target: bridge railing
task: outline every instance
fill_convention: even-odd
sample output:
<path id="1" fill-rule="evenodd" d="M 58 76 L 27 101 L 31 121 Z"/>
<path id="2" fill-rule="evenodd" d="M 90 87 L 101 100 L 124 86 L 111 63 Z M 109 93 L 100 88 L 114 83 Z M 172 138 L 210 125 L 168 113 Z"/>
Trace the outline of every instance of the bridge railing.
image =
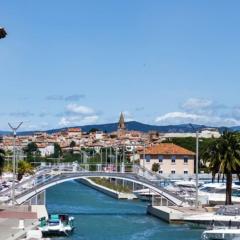
<path id="1" fill-rule="evenodd" d="M 39 169 L 39 172 L 42 171 L 42 175 L 36 176 L 33 187 L 17 194 L 16 193 L 16 197 L 19 198 L 33 191 L 36 191 L 46 184 L 53 183 L 64 178 L 78 176 L 79 173 L 89 175 L 95 175 L 99 173 L 99 177 L 109 175 L 119 177 L 119 176 L 126 177 L 126 173 L 129 179 L 138 180 L 138 181 L 149 185 L 149 186 L 153 186 L 159 190 L 155 195 L 157 197 L 153 199 L 154 204 L 158 204 L 160 198 L 160 204 L 162 199 L 161 193 L 166 196 L 167 201 L 168 201 L 170 205 L 173 199 L 178 199 L 178 202 L 184 202 L 185 200 L 160 186 L 157 182 L 152 181 L 145 176 L 146 172 L 143 173 L 142 169 L 137 165 L 119 163 L 121 164 L 89 164 L 67 163 L 62 163 L 60 164 L 46 164 Z"/>
<path id="2" fill-rule="evenodd" d="M 80 171 L 89 172 L 134 172 L 134 168 L 135 169 L 133 164 L 127 164 L 123 163 L 117 164 L 106 163 L 108 164 L 90 163 L 62 163 L 60 164 L 47 164 L 43 167 L 46 168 L 48 168 L 52 170 L 53 171 L 72 172 L 76 172 Z"/>

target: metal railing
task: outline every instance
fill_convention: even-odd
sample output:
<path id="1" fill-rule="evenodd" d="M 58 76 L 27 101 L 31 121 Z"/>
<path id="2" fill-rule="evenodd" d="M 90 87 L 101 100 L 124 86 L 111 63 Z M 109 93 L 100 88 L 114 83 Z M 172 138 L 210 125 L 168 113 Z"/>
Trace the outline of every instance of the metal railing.
<path id="1" fill-rule="evenodd" d="M 143 169 L 140 166 L 131 164 L 92 164 L 63 163 L 59 164 L 46 164 L 45 166 L 39 167 L 38 171 L 43 173 L 34 177 L 34 184 L 31 188 L 24 191 L 16 195 L 16 200 L 26 196 L 31 193 L 37 193 L 39 189 L 43 188 L 46 186 L 62 180 L 72 179 L 85 176 L 88 177 L 102 177 L 121 178 L 127 181 L 137 182 L 142 185 L 148 186 L 160 199 L 164 198 L 170 203 L 174 205 L 181 205 L 188 202 L 184 198 L 180 197 L 158 185 L 157 182 L 152 181 L 146 178 L 145 173 L 147 172 L 149 175 L 149 171 L 142 172 Z M 158 175 L 153 175 L 160 179 Z M 7 201 L 11 203 L 11 198 Z M 17 184 L 16 187 L 20 186 L 22 185 Z M 156 199 L 152 199 L 155 200 L 151 203 L 154 203 Z M 22 184 L 26 183 L 27 181 L 23 183 Z"/>

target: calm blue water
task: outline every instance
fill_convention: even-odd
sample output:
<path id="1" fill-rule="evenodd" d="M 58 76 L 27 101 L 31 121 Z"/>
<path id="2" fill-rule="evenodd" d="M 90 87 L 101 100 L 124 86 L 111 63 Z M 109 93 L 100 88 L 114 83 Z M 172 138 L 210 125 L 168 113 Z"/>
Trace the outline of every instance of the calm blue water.
<path id="1" fill-rule="evenodd" d="M 47 206 L 49 213 L 66 213 L 75 216 L 75 232 L 67 239 L 74 240 L 155 240 L 159 239 L 166 240 L 200 240 L 201 231 L 191 230 L 186 226 L 174 225 L 169 225 L 156 218 L 146 215 L 146 203 L 138 201 L 121 201 L 113 199 L 99 192 L 76 182 L 70 181 L 50 188 L 47 192 Z"/>

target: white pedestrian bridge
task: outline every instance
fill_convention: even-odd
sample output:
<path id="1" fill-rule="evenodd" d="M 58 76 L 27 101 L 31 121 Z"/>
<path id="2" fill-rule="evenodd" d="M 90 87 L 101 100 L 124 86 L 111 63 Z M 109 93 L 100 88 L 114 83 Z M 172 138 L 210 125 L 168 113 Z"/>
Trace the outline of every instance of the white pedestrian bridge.
<path id="1" fill-rule="evenodd" d="M 92 165 L 84 164 L 86 165 L 60 164 L 56 164 L 54 165 L 44 166 L 40 167 L 34 177 L 28 180 L 34 182 L 33 186 L 19 193 L 15 193 L 15 203 L 20 205 L 23 204 L 39 194 L 43 192 L 50 187 L 60 184 L 67 181 L 81 179 L 81 178 L 98 177 L 106 177 L 115 179 L 119 179 L 141 185 L 147 188 L 156 193 L 159 197 L 163 198 L 168 205 L 186 206 L 190 204 L 184 199 L 168 191 L 158 184 L 157 181 L 151 181 L 149 178 L 149 172 L 136 165 L 126 166 L 121 165 L 115 168 L 103 167 L 105 166 L 98 164 Z M 11 199 L 7 201 L 11 203 Z M 22 185 L 26 183 L 23 181 Z M 116 171 L 117 168 L 120 171 Z"/>

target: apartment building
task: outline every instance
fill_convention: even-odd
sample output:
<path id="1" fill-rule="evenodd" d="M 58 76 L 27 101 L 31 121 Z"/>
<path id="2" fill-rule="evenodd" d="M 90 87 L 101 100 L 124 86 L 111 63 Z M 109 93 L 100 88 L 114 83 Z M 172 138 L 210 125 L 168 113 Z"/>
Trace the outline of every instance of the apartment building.
<path id="1" fill-rule="evenodd" d="M 159 163 L 159 174 L 162 174 L 166 176 L 175 175 L 190 175 L 194 174 L 194 165 L 195 153 L 188 150 L 172 143 L 162 143 L 151 146 L 145 148 L 145 151 L 141 151 L 140 158 L 140 164 L 149 170 L 152 170 L 152 167 L 154 163 Z M 145 155 L 145 159 L 144 161 L 144 157 Z"/>

